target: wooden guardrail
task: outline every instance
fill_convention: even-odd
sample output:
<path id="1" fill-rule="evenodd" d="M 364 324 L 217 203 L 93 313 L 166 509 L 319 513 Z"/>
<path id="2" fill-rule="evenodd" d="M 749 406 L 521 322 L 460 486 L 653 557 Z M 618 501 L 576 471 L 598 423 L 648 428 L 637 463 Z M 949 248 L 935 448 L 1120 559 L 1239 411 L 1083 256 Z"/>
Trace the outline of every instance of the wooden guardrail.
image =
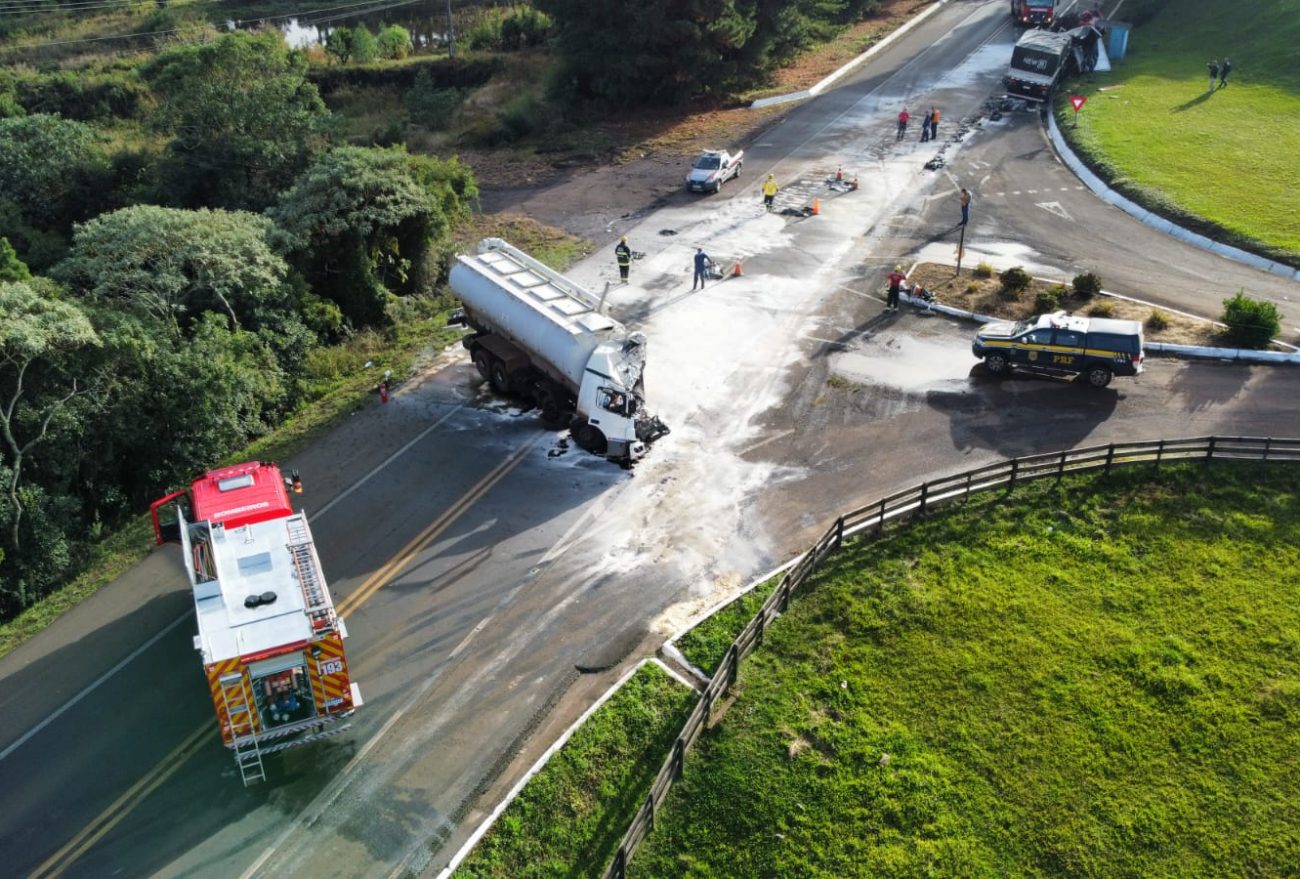
<path id="1" fill-rule="evenodd" d="M 1120 443 L 1014 458 L 925 482 L 839 516 L 832 525 L 791 567 L 754 617 L 736 637 L 687 720 L 603 876 L 607 879 L 625 879 L 629 859 L 653 828 L 657 811 L 674 783 L 682 775 L 686 753 L 704 731 L 716 703 L 735 684 L 740 662 L 762 643 L 767 626 L 787 609 L 791 598 L 826 557 L 838 550 L 845 538 L 866 531 L 882 532 L 889 521 L 923 516 L 932 509 L 969 498 L 972 494 L 1005 488 L 1009 492 L 1018 484 L 1052 477 L 1058 481 L 1066 474 L 1099 470 L 1107 473 L 1115 467 L 1185 461 L 1239 460 L 1300 463 L 1300 438 L 1211 437 Z"/>

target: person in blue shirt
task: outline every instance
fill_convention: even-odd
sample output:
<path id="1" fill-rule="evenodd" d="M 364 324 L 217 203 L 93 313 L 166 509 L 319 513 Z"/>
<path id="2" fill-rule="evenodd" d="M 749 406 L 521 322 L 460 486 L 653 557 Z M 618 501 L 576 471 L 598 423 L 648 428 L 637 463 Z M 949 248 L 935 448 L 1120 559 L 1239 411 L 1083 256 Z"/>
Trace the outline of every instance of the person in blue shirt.
<path id="1" fill-rule="evenodd" d="M 697 248 L 694 258 L 694 280 L 692 290 L 703 289 L 707 275 L 707 270 L 711 260 L 702 248 Z"/>

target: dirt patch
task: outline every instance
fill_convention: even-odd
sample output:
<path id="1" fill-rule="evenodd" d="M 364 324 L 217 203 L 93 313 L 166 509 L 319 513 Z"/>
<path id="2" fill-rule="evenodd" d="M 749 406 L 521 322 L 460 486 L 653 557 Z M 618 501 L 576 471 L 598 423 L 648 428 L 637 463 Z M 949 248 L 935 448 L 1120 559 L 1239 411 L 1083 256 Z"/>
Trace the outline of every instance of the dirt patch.
<path id="1" fill-rule="evenodd" d="M 1083 315 L 1140 321 L 1147 341 L 1185 345 L 1212 346 L 1222 345 L 1222 327 L 1214 322 L 1169 312 L 1159 308 L 1104 294 L 1091 297 L 1079 297 L 1069 286 L 1031 278 L 1028 288 L 1015 295 L 1002 292 L 1002 283 L 996 271 L 982 278 L 978 269 L 964 268 L 958 276 L 953 266 L 923 263 L 917 265 L 909 278 L 934 293 L 939 302 L 952 307 L 1009 320 L 1026 319 L 1048 311 L 1062 310 Z M 1040 294 L 1050 295 L 1054 292 L 1062 295 L 1057 308 L 1048 308 L 1039 299 Z"/>

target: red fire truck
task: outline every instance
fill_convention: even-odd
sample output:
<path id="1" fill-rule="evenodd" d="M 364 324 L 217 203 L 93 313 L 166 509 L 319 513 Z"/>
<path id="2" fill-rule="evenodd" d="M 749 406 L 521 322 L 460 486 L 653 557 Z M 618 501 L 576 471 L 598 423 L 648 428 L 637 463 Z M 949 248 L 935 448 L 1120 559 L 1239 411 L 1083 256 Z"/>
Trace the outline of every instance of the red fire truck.
<path id="1" fill-rule="evenodd" d="M 1059 0 L 1011 0 L 1011 14 L 1015 24 L 1025 27 L 1051 27 L 1055 19 Z"/>
<path id="2" fill-rule="evenodd" d="M 288 490 L 302 491 L 297 473 L 287 481 L 275 464 L 250 462 L 207 472 L 188 487 L 155 501 L 151 509 L 157 543 L 179 542 L 194 596 L 198 632 L 193 643 L 200 652 L 224 745 L 232 750 L 245 786 L 265 779 L 263 756 L 343 731 L 348 725 L 340 722 L 363 703 L 356 684 L 350 681 L 343 641 L 348 634 L 335 609 L 321 568 L 305 513 L 293 511 Z"/>

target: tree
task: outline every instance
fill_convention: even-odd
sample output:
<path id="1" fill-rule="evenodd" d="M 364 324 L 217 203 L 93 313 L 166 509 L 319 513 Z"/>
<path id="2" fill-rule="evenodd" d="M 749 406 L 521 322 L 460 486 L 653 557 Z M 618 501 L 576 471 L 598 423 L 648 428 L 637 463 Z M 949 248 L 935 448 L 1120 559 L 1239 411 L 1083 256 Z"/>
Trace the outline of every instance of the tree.
<path id="1" fill-rule="evenodd" d="M 7 238 L 0 237 L 0 282 L 29 280 L 31 276 L 30 271 L 25 263 L 19 259 L 14 249 Z"/>
<path id="2" fill-rule="evenodd" d="M 159 102 L 152 123 L 173 137 L 168 146 L 168 178 L 182 205 L 258 209 L 269 206 L 285 183 L 323 144 L 322 125 L 329 115 L 314 85 L 307 81 L 307 60 L 301 52 L 288 49 L 277 31 L 229 33 L 210 43 L 175 47 L 164 52 L 142 70 Z"/>
<path id="3" fill-rule="evenodd" d="M 69 255 L 53 272 L 75 293 L 139 313 L 162 323 L 177 337 L 190 330 L 203 313 L 213 311 L 223 314 L 232 329 L 255 328 L 258 309 L 287 310 L 286 264 L 268 243 L 273 227 L 269 218 L 251 213 L 216 210 L 185 210 L 152 206 L 134 206 L 103 215 L 77 228 Z"/>
<path id="4" fill-rule="evenodd" d="M 374 61 L 379 56 L 379 46 L 374 34 L 363 25 L 359 25 L 353 28 L 351 47 L 351 54 L 352 60 L 358 63 L 368 63 Z"/>
<path id="5" fill-rule="evenodd" d="M 33 448 L 47 437 L 52 419 L 74 398 L 91 390 L 91 381 L 84 376 L 60 374 L 60 357 L 85 347 L 99 345 L 99 338 L 84 312 L 76 304 L 57 298 L 48 285 L 29 282 L 0 282 L 0 437 L 8 457 L 5 489 L 11 548 L 19 548 L 23 504 L 19 493 L 23 467 Z M 33 388 L 28 375 L 38 363 L 51 367 L 44 388 Z"/>
<path id="6" fill-rule="evenodd" d="M 333 28 L 326 37 L 325 47 L 327 52 L 333 55 L 344 65 L 351 62 L 368 63 L 380 55 L 380 45 L 375 36 L 363 24 L 352 28 L 341 26 Z M 409 33 L 407 39 L 409 44 Z"/>
<path id="7" fill-rule="evenodd" d="M 389 295 L 419 291 L 423 275 L 411 269 L 424 265 L 432 239 L 446 234 L 452 222 L 443 209 L 457 185 L 467 187 L 460 171 L 447 171 L 448 180 L 438 180 L 438 160 L 408 155 L 402 147 L 387 149 L 340 147 L 324 155 L 298 178 L 270 212 L 282 234 L 284 245 L 319 294 L 335 301 L 351 321 L 367 325 L 382 323 Z M 453 162 L 451 169 L 464 168 Z"/>
<path id="8" fill-rule="evenodd" d="M 88 125 L 48 114 L 0 119 L 0 235 L 8 238 L 26 262 L 42 268 L 66 246 L 66 236 L 74 222 L 93 215 L 108 204 L 108 165 L 99 134 Z"/>
<path id="9" fill-rule="evenodd" d="M 412 47 L 411 34 L 407 29 L 399 25 L 388 25 L 381 28 L 376 37 L 376 41 L 379 53 L 384 58 L 396 60 L 403 59 L 410 54 Z"/>

